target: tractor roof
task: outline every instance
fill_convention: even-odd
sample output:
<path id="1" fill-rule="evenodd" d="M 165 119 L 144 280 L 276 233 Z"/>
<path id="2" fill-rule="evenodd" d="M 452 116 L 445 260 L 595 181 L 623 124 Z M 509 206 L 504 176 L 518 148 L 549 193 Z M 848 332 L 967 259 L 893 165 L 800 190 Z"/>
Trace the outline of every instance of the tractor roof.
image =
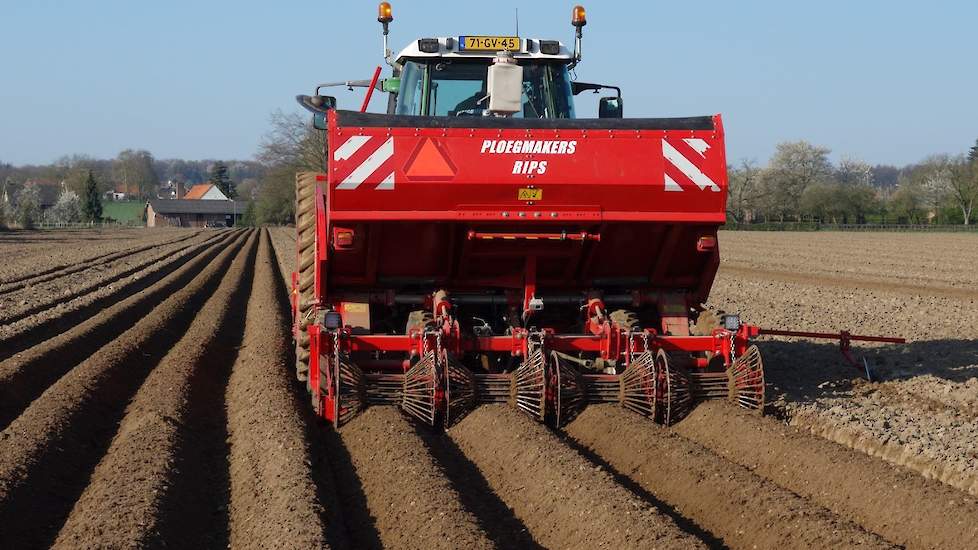
<path id="1" fill-rule="evenodd" d="M 460 39 L 465 37 L 438 37 L 418 40 L 411 43 L 397 55 L 397 62 L 402 63 L 406 60 L 414 58 L 454 58 L 458 59 L 473 58 L 492 59 L 499 53 L 493 50 L 480 50 L 468 51 L 460 49 Z M 520 39 L 520 50 L 513 52 L 515 58 L 520 59 L 547 60 L 554 60 L 568 62 L 572 61 L 573 55 L 560 41 L 543 41 L 556 43 L 558 47 L 558 54 L 547 54 L 541 53 L 541 40 L 533 38 Z M 420 45 L 421 40 L 438 40 L 438 52 L 423 52 Z"/>

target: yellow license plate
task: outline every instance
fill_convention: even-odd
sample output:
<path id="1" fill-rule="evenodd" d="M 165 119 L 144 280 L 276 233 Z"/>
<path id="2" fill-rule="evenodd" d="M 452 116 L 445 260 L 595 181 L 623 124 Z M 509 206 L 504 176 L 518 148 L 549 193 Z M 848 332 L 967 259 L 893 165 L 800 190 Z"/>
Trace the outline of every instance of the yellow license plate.
<path id="1" fill-rule="evenodd" d="M 520 51 L 521 45 L 521 39 L 517 37 L 507 36 L 459 36 L 460 51 L 500 51 L 505 50 L 514 51 Z"/>
<path id="2" fill-rule="evenodd" d="M 520 188 L 518 191 L 518 200 L 531 201 L 535 201 L 542 200 L 542 196 L 543 192 L 542 189 L 532 188 Z"/>

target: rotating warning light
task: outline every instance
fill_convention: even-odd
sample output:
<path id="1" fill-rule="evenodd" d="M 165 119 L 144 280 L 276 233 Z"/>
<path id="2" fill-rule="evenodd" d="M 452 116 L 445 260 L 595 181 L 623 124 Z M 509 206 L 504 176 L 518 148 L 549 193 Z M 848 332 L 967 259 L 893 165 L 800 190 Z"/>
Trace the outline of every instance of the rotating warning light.
<path id="1" fill-rule="evenodd" d="M 586 17 L 586 12 L 584 7 L 580 5 L 576 5 L 573 9 L 572 14 L 572 25 L 576 27 L 582 27 L 587 24 Z"/>
<path id="2" fill-rule="evenodd" d="M 393 21 L 392 10 L 390 2 L 380 2 L 378 8 L 378 21 L 382 23 L 389 23 Z"/>

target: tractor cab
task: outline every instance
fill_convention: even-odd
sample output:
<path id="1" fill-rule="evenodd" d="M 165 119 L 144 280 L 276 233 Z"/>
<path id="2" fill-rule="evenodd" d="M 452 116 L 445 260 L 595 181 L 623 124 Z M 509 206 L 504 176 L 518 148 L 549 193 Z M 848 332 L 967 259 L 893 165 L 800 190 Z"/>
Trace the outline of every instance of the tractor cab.
<path id="1" fill-rule="evenodd" d="M 417 39 L 395 56 L 388 47 L 389 24 L 393 21 L 389 3 L 381 2 L 378 20 L 383 25 L 384 59 L 392 67 L 392 76 L 380 80 L 380 67 L 371 80 L 353 80 L 320 84 L 311 96 L 297 95 L 298 102 L 314 114 L 314 127 L 325 130 L 327 112 L 336 108 L 336 97 L 320 95 L 322 89 L 330 87 L 367 88 L 369 92 L 360 111 L 365 111 L 374 91 L 388 92 L 387 115 L 438 117 L 499 117 L 533 119 L 576 119 L 574 96 L 586 91 L 597 93 L 604 89 L 614 90 L 615 95 L 599 99 L 598 118 L 623 118 L 621 91 L 617 86 L 577 82 L 570 72 L 581 60 L 582 27 L 586 25 L 585 11 L 579 6 L 574 8 L 572 20 L 576 33 L 573 51 L 559 41 L 513 36 L 486 36 L 464 35 Z"/>
<path id="2" fill-rule="evenodd" d="M 568 68 L 574 61 L 573 55 L 560 42 L 512 37 L 486 37 L 460 36 L 422 39 L 402 50 L 394 64 L 395 77 L 386 82 L 385 88 L 392 92 L 387 114 L 461 117 L 490 115 L 489 102 L 488 74 L 500 51 L 509 52 L 513 60 L 522 70 L 519 110 L 510 115 L 517 118 L 575 119 L 573 88 Z"/>

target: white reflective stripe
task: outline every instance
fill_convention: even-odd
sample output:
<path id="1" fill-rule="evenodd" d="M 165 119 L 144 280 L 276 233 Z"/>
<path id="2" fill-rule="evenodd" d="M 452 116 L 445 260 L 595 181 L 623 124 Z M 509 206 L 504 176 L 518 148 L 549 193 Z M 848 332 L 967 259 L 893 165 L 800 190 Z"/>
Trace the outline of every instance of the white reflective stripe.
<path id="1" fill-rule="evenodd" d="M 701 157 L 705 158 L 705 153 L 710 148 L 709 144 L 705 140 L 698 138 L 684 138 L 683 141 L 696 151 Z"/>
<path id="2" fill-rule="evenodd" d="M 334 160 L 347 160 L 357 151 L 370 140 L 372 136 L 358 136 L 360 135 L 351 137 L 334 151 Z"/>
<path id="3" fill-rule="evenodd" d="M 683 191 L 682 187 L 677 184 L 667 173 L 665 176 L 665 191 L 670 192 L 674 192 L 676 191 L 681 192 Z"/>
<path id="4" fill-rule="evenodd" d="M 391 137 L 362 163 L 346 178 L 335 188 L 338 190 L 346 190 L 355 189 L 361 184 L 375 171 L 385 162 L 393 156 L 394 150 L 393 137 Z"/>
<path id="5" fill-rule="evenodd" d="M 394 182 L 395 175 L 393 171 L 380 183 L 374 188 L 377 190 L 393 190 L 395 181 Z"/>
<path id="6" fill-rule="evenodd" d="M 662 140 L 663 154 L 665 158 L 698 186 L 702 191 L 708 188 L 712 191 L 717 192 L 721 190 L 718 185 L 664 139 Z"/>

